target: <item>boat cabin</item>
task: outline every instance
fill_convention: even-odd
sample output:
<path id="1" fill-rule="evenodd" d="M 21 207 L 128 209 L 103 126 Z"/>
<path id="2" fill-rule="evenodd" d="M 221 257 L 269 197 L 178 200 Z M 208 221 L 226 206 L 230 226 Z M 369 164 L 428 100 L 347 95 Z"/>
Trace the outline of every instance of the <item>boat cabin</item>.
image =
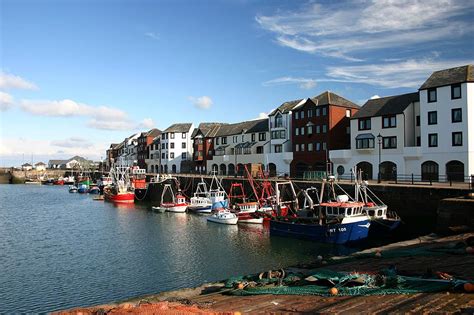
<path id="1" fill-rule="evenodd" d="M 321 206 L 323 210 L 327 217 L 352 217 L 364 215 L 363 208 L 363 203 L 359 202 L 346 202 L 342 203 L 338 202 L 329 202 L 327 203 L 322 203 Z"/>
<path id="2" fill-rule="evenodd" d="M 240 212 L 254 212 L 258 210 L 258 206 L 260 205 L 256 202 L 249 202 L 247 203 L 243 203 L 237 204 L 237 205 L 240 210 Z"/>
<path id="3" fill-rule="evenodd" d="M 181 195 L 177 195 L 176 198 L 176 204 L 182 204 L 186 203 L 185 197 Z"/>

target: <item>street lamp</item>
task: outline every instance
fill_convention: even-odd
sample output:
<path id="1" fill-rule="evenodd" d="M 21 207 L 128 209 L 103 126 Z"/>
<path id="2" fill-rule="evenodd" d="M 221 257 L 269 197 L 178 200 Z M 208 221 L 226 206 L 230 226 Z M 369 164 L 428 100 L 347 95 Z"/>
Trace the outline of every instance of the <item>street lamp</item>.
<path id="1" fill-rule="evenodd" d="M 378 167 L 378 183 L 381 183 L 381 174 L 380 170 L 381 164 L 381 149 L 382 139 L 382 135 L 379 133 L 377 137 L 378 141 L 379 154 Z"/>

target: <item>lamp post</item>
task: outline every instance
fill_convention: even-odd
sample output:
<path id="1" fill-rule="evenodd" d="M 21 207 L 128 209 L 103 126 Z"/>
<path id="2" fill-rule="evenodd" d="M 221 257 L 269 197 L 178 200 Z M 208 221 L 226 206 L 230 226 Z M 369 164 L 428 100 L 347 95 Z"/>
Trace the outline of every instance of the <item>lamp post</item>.
<path id="1" fill-rule="evenodd" d="M 381 174 L 380 170 L 381 162 L 381 151 L 382 139 L 382 135 L 379 133 L 377 137 L 378 143 L 379 152 L 378 169 L 378 183 L 381 183 Z"/>

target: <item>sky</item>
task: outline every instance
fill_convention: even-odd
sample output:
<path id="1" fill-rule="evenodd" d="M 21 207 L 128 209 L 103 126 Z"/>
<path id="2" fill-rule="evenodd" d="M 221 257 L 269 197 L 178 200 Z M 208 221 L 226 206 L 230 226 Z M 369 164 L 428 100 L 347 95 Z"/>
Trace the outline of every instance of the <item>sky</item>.
<path id="1" fill-rule="evenodd" d="M 0 0 L 0 166 L 12 166 L 80 155 L 95 160 L 103 158 L 110 143 L 117 143 L 132 134 L 154 128 L 165 129 L 171 124 L 181 122 L 236 122 L 263 117 L 284 102 L 314 96 L 329 90 L 362 106 L 370 97 L 385 96 L 416 91 L 433 71 L 474 63 L 474 1 L 450 0 L 358 0 L 352 1 L 204 0 L 200 1 L 102 0 Z"/>

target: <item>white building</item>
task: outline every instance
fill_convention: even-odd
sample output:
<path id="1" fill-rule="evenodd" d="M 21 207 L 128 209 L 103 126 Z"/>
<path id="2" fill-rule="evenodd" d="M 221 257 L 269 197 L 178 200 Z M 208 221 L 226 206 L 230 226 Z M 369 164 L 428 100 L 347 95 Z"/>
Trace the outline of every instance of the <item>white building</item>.
<path id="1" fill-rule="evenodd" d="M 434 72 L 420 88 L 419 92 L 371 100 L 367 102 L 351 121 L 351 149 L 330 151 L 330 157 L 338 174 L 348 174 L 351 167 L 356 165 L 363 170 L 368 178 L 377 179 L 379 171 L 382 180 L 396 176 L 427 180 L 441 181 L 450 180 L 465 180 L 467 176 L 474 174 L 474 67 L 470 65 L 459 67 Z"/>
<path id="2" fill-rule="evenodd" d="M 265 154 L 269 152 L 270 145 L 268 127 L 268 119 L 257 120 L 249 121 L 221 126 L 214 139 L 214 154 L 211 160 L 207 161 L 207 170 L 218 171 L 219 174 L 225 175 L 227 174 L 231 175 L 236 173 L 243 174 L 245 164 L 259 164 L 263 165 L 262 170 L 265 170 L 265 165 L 269 165 Z"/>
<path id="3" fill-rule="evenodd" d="M 391 179 L 397 174 L 408 174 L 412 172 L 412 163 L 420 158 L 420 148 L 416 147 L 419 134 L 416 117 L 419 111 L 419 105 L 418 92 L 393 96 L 369 100 L 364 105 L 351 119 L 350 125 L 351 143 L 351 149 L 345 150 L 331 150 L 329 154 L 335 169 L 339 176 L 344 174 L 349 176 L 352 167 L 356 166 L 363 171 L 365 179 L 377 179 L 379 172 L 379 156 L 380 158 L 380 173 L 381 179 Z"/>
<path id="4" fill-rule="evenodd" d="M 33 166 L 32 165 L 28 163 L 24 163 L 23 165 L 22 163 L 21 169 L 25 171 L 28 171 L 33 169 Z"/>
<path id="5" fill-rule="evenodd" d="M 192 163 L 192 141 L 191 137 L 194 127 L 192 123 L 180 123 L 172 125 L 165 130 L 163 132 L 161 136 L 161 160 L 160 171 L 163 173 L 176 173 L 185 172 L 184 168 L 188 169 Z"/>
<path id="6" fill-rule="evenodd" d="M 291 138 L 292 140 L 292 109 L 298 105 L 302 100 L 288 101 L 284 103 L 270 113 L 268 118 L 270 141 L 268 154 L 267 152 L 268 169 L 271 175 L 284 174 L 290 174 L 290 165 L 293 159 L 292 143 Z"/>
<path id="7" fill-rule="evenodd" d="M 124 140 L 119 148 L 117 160 L 117 166 L 131 167 L 138 162 L 138 153 L 137 155 L 138 147 L 138 138 L 140 135 L 140 133 L 135 133 L 137 134 L 132 135 Z"/>
<path id="8" fill-rule="evenodd" d="M 46 169 L 47 164 L 46 166 L 46 164 L 42 162 L 37 162 L 39 163 L 36 163 L 34 168 L 38 171 L 45 171 Z"/>
<path id="9" fill-rule="evenodd" d="M 152 173 L 158 173 L 160 172 L 161 160 L 161 135 L 154 138 L 152 143 L 149 146 L 149 155 L 145 161 L 145 162 L 147 166 L 147 172 Z"/>

